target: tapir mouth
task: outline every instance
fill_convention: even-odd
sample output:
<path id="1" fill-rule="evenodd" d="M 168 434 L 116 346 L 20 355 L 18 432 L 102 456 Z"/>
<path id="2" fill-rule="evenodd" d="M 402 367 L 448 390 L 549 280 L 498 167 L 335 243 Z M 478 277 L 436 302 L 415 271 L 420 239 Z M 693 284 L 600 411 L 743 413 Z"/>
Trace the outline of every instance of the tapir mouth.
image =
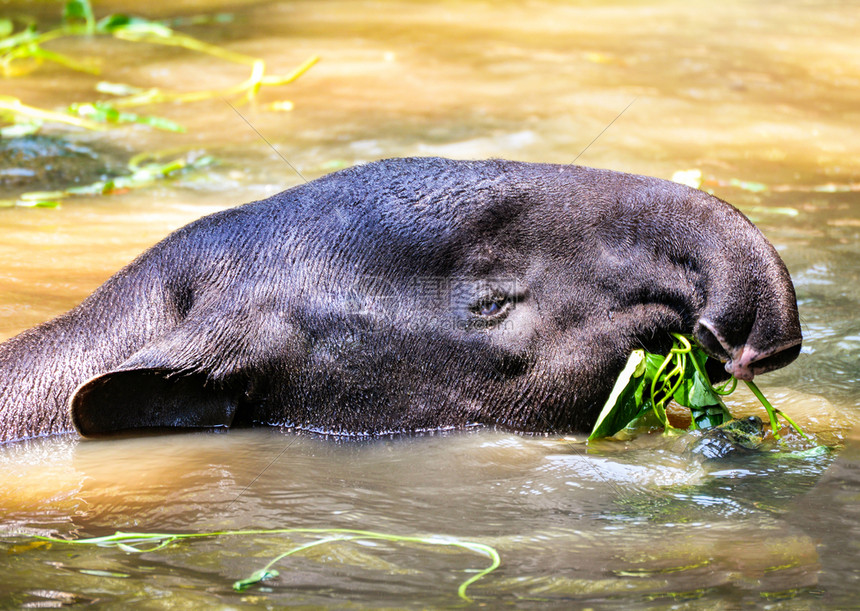
<path id="1" fill-rule="evenodd" d="M 726 341 L 714 324 L 701 317 L 698 324 L 709 332 L 705 334 L 699 333 L 697 337 L 705 350 L 714 357 L 725 363 L 725 370 L 732 375 L 741 380 L 751 381 L 757 375 L 781 368 L 789 364 L 796 359 L 800 352 L 802 337 L 793 338 L 774 347 L 762 350 L 748 343 L 735 346 Z"/>

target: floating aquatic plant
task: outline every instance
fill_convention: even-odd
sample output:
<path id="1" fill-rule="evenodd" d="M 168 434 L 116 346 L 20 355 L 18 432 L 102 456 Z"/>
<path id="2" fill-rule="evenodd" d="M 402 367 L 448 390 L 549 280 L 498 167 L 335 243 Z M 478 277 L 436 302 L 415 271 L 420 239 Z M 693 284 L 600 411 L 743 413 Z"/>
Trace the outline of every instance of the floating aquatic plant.
<path id="1" fill-rule="evenodd" d="M 733 376 L 717 387 L 712 384 L 706 370 L 708 354 L 689 336 L 672 332 L 673 345 L 667 355 L 652 354 L 644 350 L 633 351 L 618 378 L 589 436 L 589 440 L 613 436 L 624 430 L 632 431 L 651 425 L 662 426 L 665 432 L 676 431 L 667 418 L 666 407 L 671 401 L 690 410 L 691 416 L 689 430 L 715 427 L 729 422 L 733 418 L 721 398 L 733 392 L 737 386 L 737 379 Z M 770 404 L 752 380 L 744 382 L 767 410 L 774 438 L 780 440 L 778 416 L 780 416 L 805 439 L 810 439 L 790 417 Z"/>
<path id="2" fill-rule="evenodd" d="M 96 85 L 96 90 L 116 97 L 111 99 L 70 105 L 65 113 L 39 109 L 7 96 L 0 100 L 0 119 L 13 125 L 2 128 L 0 135 L 7 137 L 35 132 L 44 121 L 54 121 L 90 129 L 102 129 L 103 124 L 138 123 L 172 131 L 183 131 L 182 127 L 161 117 L 143 116 L 119 110 L 123 108 L 167 102 L 187 103 L 214 98 L 238 98 L 234 103 L 239 104 L 254 100 L 262 86 L 279 86 L 293 82 L 308 70 L 320 59 L 314 55 L 286 75 L 267 75 L 264 60 L 207 43 L 174 30 L 167 23 L 116 13 L 96 21 L 90 0 L 70 0 L 65 3 L 62 26 L 41 33 L 32 22 L 18 32 L 14 32 L 14 23 L 8 19 L 0 19 L 0 73 L 7 78 L 30 73 L 47 60 L 70 69 L 96 75 L 100 73 L 99 67 L 90 60 L 77 58 L 45 49 L 44 44 L 61 38 L 87 36 L 111 36 L 117 39 L 138 43 L 156 44 L 183 48 L 250 67 L 250 76 L 234 86 L 222 89 L 185 92 L 169 91 L 159 87 L 143 88 L 125 84 L 102 82 Z M 269 108 L 283 111 L 292 107 L 287 100 Z"/>
<path id="3" fill-rule="evenodd" d="M 785 193 L 789 192 L 804 193 L 833 193 L 856 192 L 860 191 L 860 182 L 844 183 L 828 183 L 815 185 L 785 184 L 768 184 L 736 178 L 723 179 L 715 176 L 705 176 L 700 169 L 679 170 L 673 173 L 670 180 L 697 189 L 701 189 L 714 195 L 713 187 L 732 188 L 756 194 L 767 193 Z M 796 217 L 801 213 L 798 209 L 784 206 L 746 206 L 743 210 L 778 215 Z"/>
<path id="4" fill-rule="evenodd" d="M 132 158 L 127 165 L 129 174 L 78 186 L 72 186 L 65 189 L 52 191 L 36 191 L 23 193 L 13 200 L 0 200 L 0 207 L 9 207 L 14 206 L 52 208 L 58 207 L 61 200 L 78 195 L 108 195 L 119 194 L 149 186 L 160 180 L 176 177 L 180 174 L 212 165 L 215 161 L 214 157 L 197 152 L 191 152 L 181 156 L 175 157 L 167 161 L 162 161 L 159 156 L 151 153 L 143 153 Z"/>
<path id="5" fill-rule="evenodd" d="M 243 591 L 263 581 L 276 577 L 279 573 L 272 567 L 285 558 L 316 546 L 353 541 L 378 540 L 404 544 L 451 547 L 470 551 L 490 559 L 491 564 L 460 583 L 456 594 L 465 601 L 472 602 L 467 593 L 467 588 L 499 567 L 501 563 L 500 555 L 494 548 L 488 545 L 447 536 L 430 535 L 426 536 L 403 536 L 363 530 L 336 528 L 290 528 L 286 529 L 220 531 L 201 533 L 135 533 L 117 532 L 113 535 L 71 540 L 37 536 L 40 540 L 73 545 L 94 545 L 102 547 L 115 547 L 128 553 L 149 553 L 158 551 L 178 541 L 193 539 L 232 536 L 294 534 L 320 537 L 315 540 L 294 547 L 280 554 L 246 578 L 233 582 L 233 590 Z M 147 547 L 140 547 L 147 544 L 152 544 Z"/>
<path id="6" fill-rule="evenodd" d="M 0 95 L 0 120 L 12 123 L 12 125 L 0 128 L 0 137 L 15 137 L 27 135 L 37 131 L 43 122 L 57 122 L 92 130 L 104 129 L 102 125 L 89 119 L 77 117 L 65 112 L 59 112 L 42 109 L 24 104 L 21 100 L 12 96 Z"/>

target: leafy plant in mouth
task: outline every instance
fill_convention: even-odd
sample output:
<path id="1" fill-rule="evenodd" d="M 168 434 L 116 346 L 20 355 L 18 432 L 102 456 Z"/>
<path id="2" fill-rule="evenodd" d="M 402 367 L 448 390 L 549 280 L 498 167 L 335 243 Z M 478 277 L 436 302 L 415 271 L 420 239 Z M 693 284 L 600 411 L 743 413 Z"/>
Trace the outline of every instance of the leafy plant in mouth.
<path id="1" fill-rule="evenodd" d="M 732 420 L 732 416 L 721 398 L 736 390 L 738 380 L 733 376 L 716 387 L 712 384 L 706 370 L 708 355 L 691 336 L 672 332 L 673 344 L 667 355 L 653 354 L 642 349 L 633 351 L 618 378 L 588 438 L 589 441 L 605 437 L 612 437 L 624 430 L 631 431 L 654 425 L 662 426 L 666 434 L 680 431 L 670 423 L 665 410 L 671 401 L 690 410 L 690 423 L 688 430 L 704 429 L 722 425 Z M 771 404 L 752 380 L 745 383 L 767 411 L 773 437 L 780 440 L 778 417 L 782 418 L 805 439 L 810 439 L 789 416 Z"/>

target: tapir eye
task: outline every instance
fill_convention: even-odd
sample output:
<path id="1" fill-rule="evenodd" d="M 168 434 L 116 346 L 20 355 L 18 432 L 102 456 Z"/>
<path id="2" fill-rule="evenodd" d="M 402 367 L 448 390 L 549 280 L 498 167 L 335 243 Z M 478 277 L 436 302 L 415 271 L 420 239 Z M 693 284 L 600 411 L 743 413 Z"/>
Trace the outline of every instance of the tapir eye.
<path id="1" fill-rule="evenodd" d="M 475 314 L 481 317 L 488 318 L 496 318 L 506 314 L 511 303 L 510 299 L 506 296 L 494 296 L 494 297 L 483 299 L 476 304 L 472 309 Z"/>
<path id="2" fill-rule="evenodd" d="M 491 301 L 493 302 L 483 303 L 480 308 L 479 313 L 482 316 L 492 316 L 498 314 L 502 309 L 502 304 L 497 301 Z"/>

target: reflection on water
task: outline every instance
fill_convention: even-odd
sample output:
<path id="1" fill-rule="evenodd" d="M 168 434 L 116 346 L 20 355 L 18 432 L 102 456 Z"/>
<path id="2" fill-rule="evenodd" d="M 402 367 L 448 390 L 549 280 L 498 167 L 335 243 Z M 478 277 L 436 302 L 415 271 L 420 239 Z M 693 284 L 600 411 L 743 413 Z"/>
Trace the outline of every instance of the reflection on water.
<path id="1" fill-rule="evenodd" d="M 260 429 L 79 443 L 71 438 L 36 440 L 0 448 L 0 530 L 79 537 L 125 530 L 182 531 L 299 527 L 362 528 L 398 534 L 440 533 L 494 545 L 503 556 L 502 568 L 469 588 L 475 601 L 490 604 L 660 608 L 770 604 L 775 608 L 850 607 L 860 593 L 856 579 L 860 445 L 857 433 L 860 330 L 860 210 L 857 206 L 860 74 L 855 42 L 860 16 L 846 5 L 799 2 L 715 5 L 701 2 L 390 3 L 384 7 L 364 2 L 215 3 L 186 0 L 134 7 L 152 17 L 234 10 L 233 24 L 188 27 L 196 37 L 265 58 L 272 73 L 286 72 L 312 54 L 322 54 L 322 63 L 284 91 L 263 90 L 264 102 L 288 98 L 296 104 L 291 114 L 244 106 L 240 112 L 308 178 L 376 158 L 418 154 L 570 162 L 635 98 L 634 104 L 579 158 L 578 163 L 668 177 L 678 170 L 699 169 L 706 187 L 748 212 L 779 249 L 795 280 L 806 339 L 798 362 L 760 380 L 765 393 L 826 443 L 845 445 L 837 454 L 797 461 L 776 453 L 710 463 L 689 453 L 690 438 L 641 438 L 626 444 L 597 444 L 585 455 L 582 441 L 522 437 L 488 431 L 345 443 Z M 0 538 L 0 608 L 118 601 L 144 607 L 263 606 L 455 606 L 457 585 L 484 561 L 467 554 L 388 543 L 323 545 L 281 562 L 279 577 L 239 595 L 229 586 L 301 540 L 263 537 L 200 540 L 137 556 L 119 550 L 42 545 L 9 533 Z M 0 337 L 7 337 L 72 307 L 119 267 L 173 229 L 207 212 L 266 196 L 302 180 L 221 100 L 156 109 L 189 128 L 185 136 L 133 128 L 72 138 L 122 151 L 204 148 L 222 164 L 174 182 L 119 196 L 68 200 L 60 210 L 0 210 Z M 85 77 L 48 66 L 14 82 L 16 97 L 47 108 L 90 98 L 97 78 L 142 85 L 217 86 L 244 78 L 244 69 L 170 49 L 84 40 L 60 43 L 64 52 L 109 53 L 102 77 Z M 3 16 L 49 10 L 25 3 L 4 4 Z M 754 411 L 748 396 L 740 395 L 731 406 L 738 415 Z M 96 5 L 100 15 L 130 8 L 107 1 Z"/>
<path id="2" fill-rule="evenodd" d="M 502 569 L 471 589 L 476 600 L 601 601 L 717 595 L 743 600 L 764 591 L 786 597 L 818 595 L 820 558 L 807 526 L 816 520 L 803 509 L 804 499 L 833 458 L 798 460 L 767 454 L 742 461 L 709 462 L 693 458 L 684 448 L 685 440 L 659 437 L 625 445 L 605 444 L 596 456 L 584 455 L 582 441 L 524 437 L 484 432 L 343 442 L 265 430 L 238 430 L 223 434 L 204 433 L 96 442 L 38 440 L 16 445 L 3 454 L 3 493 L 0 500 L 5 530 L 92 536 L 124 531 L 177 532 L 304 527 L 369 529 L 396 534 L 444 534 L 494 545 L 503 556 Z M 36 601 L 31 584 L 50 579 L 53 588 L 87 597 L 108 596 L 108 600 L 134 600 L 144 590 L 157 597 L 194 585 L 186 604 L 222 604 L 230 600 L 229 585 L 306 538 L 292 536 L 227 538 L 180 543 L 161 551 L 131 557 L 118 550 L 67 547 L 31 548 L 22 537 L 7 537 L 4 545 L 12 569 L 4 578 L 12 601 Z M 347 601 L 382 604 L 451 605 L 465 569 L 484 566 L 472 556 L 386 543 L 364 546 L 340 542 L 281 562 L 281 577 L 246 596 L 270 604 L 320 604 Z"/>

